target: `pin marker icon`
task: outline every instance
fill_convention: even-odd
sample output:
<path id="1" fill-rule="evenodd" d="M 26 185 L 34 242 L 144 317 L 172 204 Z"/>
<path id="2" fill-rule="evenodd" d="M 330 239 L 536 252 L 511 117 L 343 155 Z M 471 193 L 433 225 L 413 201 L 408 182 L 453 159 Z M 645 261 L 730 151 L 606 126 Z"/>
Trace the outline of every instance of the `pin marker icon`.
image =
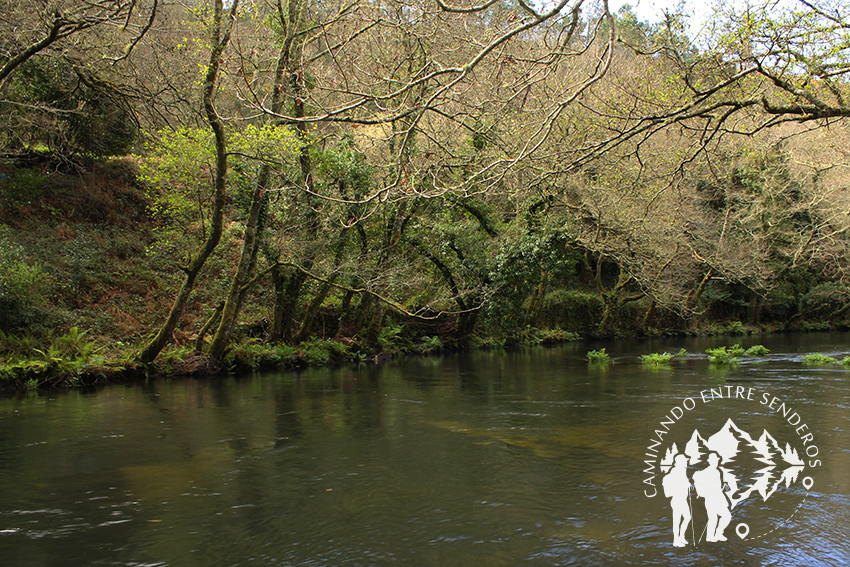
<path id="1" fill-rule="evenodd" d="M 742 540 L 746 538 L 749 532 L 749 526 L 745 523 L 739 523 L 736 528 L 736 533 Z"/>

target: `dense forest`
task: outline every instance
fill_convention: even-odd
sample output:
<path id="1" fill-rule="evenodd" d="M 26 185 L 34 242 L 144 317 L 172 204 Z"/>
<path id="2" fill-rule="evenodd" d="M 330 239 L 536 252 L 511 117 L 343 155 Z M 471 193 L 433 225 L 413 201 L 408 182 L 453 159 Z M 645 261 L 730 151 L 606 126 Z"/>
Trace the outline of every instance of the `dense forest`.
<path id="1" fill-rule="evenodd" d="M 613 12 L 604 1 L 446 0 L 0 0 L 0 381 L 9 387 L 86 383 L 122 375 L 371 360 L 396 353 L 606 337 L 698 333 L 739 333 L 843 327 L 850 321 L 848 241 L 850 198 L 848 155 L 850 5 L 831 0 L 719 4 L 706 26 L 694 30 L 681 4 L 656 23 L 640 22 L 628 4 Z"/>

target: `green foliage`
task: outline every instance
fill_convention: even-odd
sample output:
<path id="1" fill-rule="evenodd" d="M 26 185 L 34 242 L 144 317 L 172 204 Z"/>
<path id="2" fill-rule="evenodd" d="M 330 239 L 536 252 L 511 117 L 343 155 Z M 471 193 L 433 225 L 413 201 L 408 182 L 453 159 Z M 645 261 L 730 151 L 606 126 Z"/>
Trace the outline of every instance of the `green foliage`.
<path id="1" fill-rule="evenodd" d="M 214 135 L 209 128 L 183 128 L 159 131 L 156 141 L 146 143 L 147 155 L 140 163 L 140 179 L 149 186 L 150 212 L 161 225 L 157 230 L 157 243 L 149 252 L 172 258 L 187 245 L 186 241 L 193 234 L 203 237 L 207 228 L 205 224 L 210 211 L 214 189 L 215 153 Z M 256 174 L 261 163 L 270 163 L 274 173 L 273 186 L 291 186 L 299 176 L 298 159 L 303 142 L 295 131 L 289 127 L 268 125 L 260 127 L 250 125 L 241 130 L 228 132 L 229 165 L 234 199 L 243 210 L 247 207 Z"/>
<path id="2" fill-rule="evenodd" d="M 11 95 L 22 104 L 11 118 L 18 144 L 31 147 L 44 143 L 50 150 L 66 155 L 83 154 L 95 156 L 125 155 L 136 142 L 139 134 L 136 122 L 125 100 L 111 84 L 89 76 L 82 70 L 78 71 L 66 60 L 55 58 L 31 58 L 19 67 L 12 84 Z M 54 108 L 59 112 L 44 112 L 40 107 Z"/>
<path id="3" fill-rule="evenodd" d="M 102 246 L 87 235 L 81 235 L 62 244 L 62 256 L 67 266 L 67 277 L 58 283 L 62 294 L 78 302 L 87 294 L 96 288 L 100 287 L 101 278 L 105 278 L 106 274 L 110 269 Z"/>
<path id="4" fill-rule="evenodd" d="M 753 345 L 745 351 L 744 355 L 749 356 L 765 356 L 771 351 L 762 345 Z"/>
<path id="5" fill-rule="evenodd" d="M 7 332 L 26 328 L 35 323 L 40 314 L 39 307 L 45 302 L 46 276 L 37 263 L 27 261 L 25 250 L 13 241 L 11 229 L 0 224 L 0 275 L 0 331 Z"/>
<path id="6" fill-rule="evenodd" d="M 665 352 L 663 353 L 653 353 L 642 355 L 640 357 L 641 363 L 645 365 L 651 365 L 655 366 L 668 364 L 676 355 Z"/>
<path id="7" fill-rule="evenodd" d="M 541 306 L 539 321 L 547 326 L 558 326 L 573 332 L 587 332 L 594 329 L 602 315 L 603 307 L 602 299 L 598 295 L 586 293 L 578 290 L 566 289 L 556 289 L 546 295 Z"/>
<path id="8" fill-rule="evenodd" d="M 416 346 L 416 350 L 421 354 L 431 354 L 439 352 L 443 349 L 443 344 L 439 336 L 433 335 L 435 336 L 422 336 L 420 343 Z"/>
<path id="9" fill-rule="evenodd" d="M 312 338 L 299 344 L 298 351 L 299 356 L 304 363 L 309 366 L 318 366 L 327 364 L 330 362 L 341 359 L 349 354 L 349 347 L 342 343 L 329 339 Z"/>
<path id="10" fill-rule="evenodd" d="M 149 212 L 158 225 L 155 229 L 156 240 L 147 252 L 159 263 L 181 261 L 197 235 L 203 238 L 206 233 L 206 222 L 212 201 L 215 156 L 214 135 L 210 129 L 181 128 L 159 132 L 158 141 L 146 143 L 148 157 L 140 161 L 140 179 L 148 186 Z"/>
<path id="11" fill-rule="evenodd" d="M 745 351 L 740 345 L 741 344 L 736 343 L 730 347 L 728 347 L 730 356 L 739 357 L 744 355 Z"/>
<path id="12" fill-rule="evenodd" d="M 364 155 L 355 149 L 349 144 L 338 144 L 325 149 L 317 150 L 310 153 L 316 167 L 318 178 L 322 180 L 328 185 L 333 185 L 345 199 L 361 199 L 369 193 L 375 171 L 373 167 L 367 163 Z"/>
<path id="13" fill-rule="evenodd" d="M 314 337 L 295 346 L 283 344 L 272 344 L 266 343 L 259 339 L 253 338 L 234 343 L 228 348 L 223 361 L 229 369 L 291 368 L 306 366 L 322 366 L 332 362 L 362 358 L 359 353 L 353 351 L 352 347 L 348 344 L 330 339 L 322 339 Z"/>
<path id="14" fill-rule="evenodd" d="M 709 360 L 712 364 L 719 365 L 732 365 L 738 362 L 739 357 L 744 356 L 763 356 L 769 353 L 769 350 L 762 345 L 755 345 L 747 349 L 743 348 L 737 343 L 729 347 L 722 347 L 705 350 L 709 355 Z"/>
<path id="15" fill-rule="evenodd" d="M 553 279 L 567 279 L 574 277 L 578 258 L 575 251 L 571 246 L 571 239 L 563 230 L 545 227 L 538 230 L 509 235 L 501 241 L 498 249 L 487 258 L 489 287 L 493 291 L 484 313 L 485 322 L 496 332 L 500 332 L 512 337 L 533 320 L 528 320 L 537 313 L 523 308 L 535 287 L 539 286 L 544 276 Z M 572 331 L 567 320 L 549 321 L 549 327 L 560 326 Z"/>
<path id="16" fill-rule="evenodd" d="M 94 372 L 105 363 L 105 359 L 98 353 L 99 349 L 95 343 L 87 339 L 88 331 L 81 331 L 76 327 L 72 327 L 67 333 L 53 340 L 51 344 L 38 348 L 31 346 L 32 342 L 21 338 L 15 339 L 7 335 L 0 336 L 5 350 L 9 351 L 10 343 L 18 343 L 17 351 L 8 356 L 5 363 L 0 364 L 0 382 L 4 381 L 31 389 L 37 387 L 42 383 L 61 384 L 71 387 L 81 385 L 81 376 Z"/>
<path id="17" fill-rule="evenodd" d="M 607 353 L 605 348 L 597 350 L 592 350 L 587 353 L 587 358 L 590 364 L 599 364 L 606 363 L 610 362 L 610 355 Z"/>
<path id="18" fill-rule="evenodd" d="M 748 331 L 741 321 L 733 321 L 725 323 L 717 323 L 712 325 L 708 333 L 710 335 L 747 335 Z M 716 303 L 724 303 L 728 305 L 743 308 L 749 306 L 746 302 L 739 299 L 735 293 L 727 290 L 727 293 L 716 297 L 711 297 L 710 300 Z M 706 299 L 710 299 L 707 295 Z"/>
<path id="19" fill-rule="evenodd" d="M 848 307 L 850 307 L 850 289 L 843 285 L 837 282 L 827 282 L 816 285 L 809 290 L 800 298 L 800 307 L 805 311 L 815 315 L 820 319 L 825 320 L 830 320 L 837 314 L 846 314 Z"/>
<path id="20" fill-rule="evenodd" d="M 174 369 L 175 366 L 183 362 L 193 355 L 195 351 L 193 347 L 188 345 L 170 345 L 163 350 L 158 360 L 159 363 L 166 373 L 171 373 Z"/>
<path id="21" fill-rule="evenodd" d="M 528 326 L 522 336 L 522 344 L 533 345 L 552 344 L 557 343 L 578 341 L 582 338 L 576 333 L 562 329 L 558 327 L 554 328 L 539 328 Z"/>
<path id="22" fill-rule="evenodd" d="M 272 367 L 290 367 L 295 365 L 298 359 L 297 348 L 287 345 L 267 344 L 255 339 L 249 339 L 231 345 L 224 357 L 224 363 L 229 367 L 256 369 Z"/>
<path id="23" fill-rule="evenodd" d="M 808 354 L 802 357 L 803 362 L 810 365 L 830 365 L 839 363 L 838 359 L 834 357 L 820 353 L 814 353 Z"/>
<path id="24" fill-rule="evenodd" d="M 727 325 L 726 333 L 732 335 L 746 335 L 748 332 L 741 321 L 731 321 Z"/>
<path id="25" fill-rule="evenodd" d="M 726 346 L 712 349 L 707 349 L 706 352 L 709 356 L 709 362 L 716 365 L 734 365 L 739 361 L 732 353 L 743 353 L 743 350 L 737 345 L 728 351 Z"/>
<path id="26" fill-rule="evenodd" d="M 98 349 L 95 342 L 85 339 L 86 335 L 88 335 L 88 331 L 80 331 L 76 325 L 70 328 L 66 334 L 56 339 L 55 343 L 58 349 L 66 354 L 76 358 L 81 358 L 88 360 Z"/>
<path id="27" fill-rule="evenodd" d="M 9 175 L 3 174 L 0 178 L 0 208 L 7 208 L 18 210 L 34 205 L 42 194 L 47 180 L 42 174 L 35 170 L 23 168 L 17 168 Z"/>
<path id="28" fill-rule="evenodd" d="M 688 355 L 688 351 L 684 347 L 680 349 L 676 355 L 676 356 L 683 357 L 687 356 Z"/>
<path id="29" fill-rule="evenodd" d="M 402 345 L 403 339 L 402 334 L 404 330 L 402 325 L 394 323 L 391 319 L 388 319 L 381 329 L 378 336 L 378 344 L 382 350 L 386 352 L 399 351 L 404 350 Z"/>
<path id="30" fill-rule="evenodd" d="M 471 338 L 471 346 L 478 349 L 489 350 L 504 351 L 507 344 L 507 341 L 505 337 L 484 336 L 474 335 Z"/>

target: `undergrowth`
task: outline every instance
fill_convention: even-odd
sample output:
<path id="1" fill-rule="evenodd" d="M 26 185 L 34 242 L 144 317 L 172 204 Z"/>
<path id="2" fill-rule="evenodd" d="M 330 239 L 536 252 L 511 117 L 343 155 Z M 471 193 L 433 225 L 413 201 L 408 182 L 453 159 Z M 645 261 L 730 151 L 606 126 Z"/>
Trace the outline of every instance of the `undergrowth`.
<path id="1" fill-rule="evenodd" d="M 101 353 L 102 348 L 88 338 L 89 331 L 80 331 L 77 327 L 71 327 L 65 334 L 57 337 L 44 337 L 39 340 L 33 337 L 16 337 L 0 333 L 1 353 L 4 361 L 0 365 L 0 385 L 7 387 L 19 387 L 23 385 L 29 389 L 45 385 L 53 385 L 80 386 L 84 376 L 102 374 L 107 360 Z"/>

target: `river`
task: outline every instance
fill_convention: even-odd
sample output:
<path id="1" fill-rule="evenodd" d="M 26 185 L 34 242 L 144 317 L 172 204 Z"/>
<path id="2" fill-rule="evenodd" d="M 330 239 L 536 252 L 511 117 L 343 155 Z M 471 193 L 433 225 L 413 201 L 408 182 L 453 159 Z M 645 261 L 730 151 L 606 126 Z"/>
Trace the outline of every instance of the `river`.
<path id="1" fill-rule="evenodd" d="M 493 567 L 588 565 L 850 565 L 850 370 L 838 365 L 808 365 L 801 356 L 815 351 L 841 358 L 850 353 L 850 335 L 841 332 L 808 334 L 572 343 L 558 347 L 403 358 L 383 364 L 202 380 L 176 378 L 83 391 L 32 392 L 0 399 L 0 563 L 4 566 L 329 566 Z M 710 542 L 705 495 L 692 486 L 679 501 L 693 519 L 683 527 L 687 545 L 673 546 L 672 499 L 664 496 L 662 462 L 675 441 L 676 452 L 688 455 L 687 477 L 710 466 L 709 451 L 721 453 L 724 481 L 737 478 L 736 491 L 722 502 L 732 518 L 721 541 Z M 742 358 L 733 366 L 709 364 L 705 349 L 737 343 L 770 348 L 767 356 Z M 640 364 L 639 354 L 689 351 L 659 368 Z M 604 346 L 612 356 L 611 364 L 589 365 L 585 353 Z"/>

